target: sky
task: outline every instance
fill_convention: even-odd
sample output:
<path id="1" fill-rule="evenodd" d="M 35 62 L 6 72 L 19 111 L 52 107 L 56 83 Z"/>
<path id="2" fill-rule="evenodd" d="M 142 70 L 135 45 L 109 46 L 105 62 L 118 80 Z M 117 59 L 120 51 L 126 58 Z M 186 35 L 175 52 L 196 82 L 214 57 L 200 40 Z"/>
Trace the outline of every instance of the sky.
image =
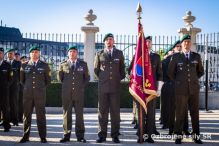
<path id="1" fill-rule="evenodd" d="M 187 11 L 192 11 L 192 15 L 196 17 L 196 21 L 192 25 L 202 29 L 202 33 L 213 33 L 219 31 L 219 0 L 0 0 L 0 18 L 5 26 L 19 28 L 22 33 L 70 33 L 68 34 L 77 33 L 82 34 L 81 27 L 86 25 L 86 22 L 84 18 L 90 9 L 93 9 L 95 15 L 97 15 L 97 19 L 94 21 L 94 25 L 99 27 L 99 33 L 104 34 L 110 32 L 114 34 L 129 35 L 137 35 L 137 19 L 136 8 L 139 1 L 143 10 L 141 23 L 142 22 L 145 34 L 148 35 L 164 36 L 171 35 L 175 36 L 178 35 L 177 30 L 185 26 L 182 17 L 185 16 Z"/>

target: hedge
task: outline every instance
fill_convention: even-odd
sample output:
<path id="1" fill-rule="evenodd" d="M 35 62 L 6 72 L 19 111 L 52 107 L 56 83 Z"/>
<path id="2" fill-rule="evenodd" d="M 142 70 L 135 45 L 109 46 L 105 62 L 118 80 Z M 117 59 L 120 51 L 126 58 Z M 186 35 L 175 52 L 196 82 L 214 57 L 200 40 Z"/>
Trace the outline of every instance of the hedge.
<path id="1" fill-rule="evenodd" d="M 62 106 L 61 91 L 61 83 L 56 82 L 49 85 L 47 89 L 47 97 L 46 106 L 51 107 L 60 107 Z M 85 90 L 85 107 L 88 108 L 96 108 L 98 104 L 98 93 L 97 95 L 98 83 L 96 82 L 89 82 Z M 120 98 L 121 96 L 120 107 L 123 108 L 132 108 L 132 98 L 128 90 L 128 87 L 129 83 L 127 82 L 123 82 L 121 83 L 121 87 Z M 159 102 L 157 103 L 157 107 L 159 107 Z M 156 100 L 158 101 L 160 100 Z"/>

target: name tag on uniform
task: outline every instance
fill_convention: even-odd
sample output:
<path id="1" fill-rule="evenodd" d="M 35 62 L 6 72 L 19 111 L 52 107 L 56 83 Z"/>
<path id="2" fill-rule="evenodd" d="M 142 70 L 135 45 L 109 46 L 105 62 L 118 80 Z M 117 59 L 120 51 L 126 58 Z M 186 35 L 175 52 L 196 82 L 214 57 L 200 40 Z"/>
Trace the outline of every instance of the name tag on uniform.
<path id="1" fill-rule="evenodd" d="M 77 70 L 78 71 L 83 71 L 84 70 L 83 67 L 80 66 Z"/>
<path id="2" fill-rule="evenodd" d="M 199 61 L 195 60 L 191 62 L 194 64 L 198 64 L 198 62 Z"/>
<path id="3" fill-rule="evenodd" d="M 45 71 L 43 70 L 45 69 L 41 68 L 36 69 L 39 71 Z"/>
<path id="4" fill-rule="evenodd" d="M 116 58 L 115 57 L 114 62 L 118 63 L 120 59 Z"/>

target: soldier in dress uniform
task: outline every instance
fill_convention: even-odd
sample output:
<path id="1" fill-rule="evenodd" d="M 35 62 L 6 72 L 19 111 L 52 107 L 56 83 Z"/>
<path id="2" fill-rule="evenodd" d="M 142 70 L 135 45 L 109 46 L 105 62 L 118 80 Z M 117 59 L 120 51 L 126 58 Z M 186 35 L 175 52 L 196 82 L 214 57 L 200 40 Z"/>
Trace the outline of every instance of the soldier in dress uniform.
<path id="1" fill-rule="evenodd" d="M 9 87 L 9 95 L 10 111 L 10 119 L 14 126 L 18 126 L 18 100 L 19 92 L 20 76 L 20 72 L 21 62 L 16 60 L 15 59 L 15 50 L 11 48 L 8 48 L 6 54 L 7 52 L 7 62 L 11 65 L 13 73 L 13 79 Z"/>
<path id="2" fill-rule="evenodd" d="M 23 92 L 24 88 L 22 84 L 20 82 L 20 86 L 19 84 L 20 87 L 19 90 L 18 105 L 18 122 L 22 123 L 23 121 Z M 23 63 L 27 61 L 27 56 L 23 56 L 20 58 L 20 62 Z"/>
<path id="3" fill-rule="evenodd" d="M 26 62 L 21 65 L 20 76 L 21 83 L 22 83 L 24 87 L 23 93 L 23 101 L 24 121 L 23 119 L 24 127 L 24 134 L 21 140 L 20 139 L 20 143 L 23 143 L 29 141 L 29 137 L 31 128 L 31 124 L 33 108 L 35 107 L 37 121 L 37 125 L 39 134 L 41 141 L 41 143 L 45 143 L 47 142 L 46 137 L 46 118 L 45 114 L 46 114 L 45 108 L 46 100 L 46 89 L 49 84 L 50 84 L 51 80 L 51 72 L 48 64 L 40 60 L 40 48 L 36 46 L 34 46 L 29 49 L 30 56 L 30 60 Z"/>
<path id="4" fill-rule="evenodd" d="M 145 38 L 147 47 L 149 50 L 151 62 L 152 70 L 155 84 L 157 92 L 161 92 L 162 80 L 163 75 L 162 70 L 162 66 L 160 57 L 158 54 L 154 53 L 151 51 L 152 45 L 152 37 L 150 36 L 148 36 Z M 156 98 L 152 100 L 147 104 L 146 125 L 145 123 L 145 132 L 148 136 L 148 138 L 144 140 L 149 143 L 154 143 L 154 141 L 152 137 L 150 136 L 153 134 L 159 135 L 159 133 L 156 129 L 155 119 L 156 109 Z"/>
<path id="5" fill-rule="evenodd" d="M 181 40 L 182 52 L 178 53 L 175 53 L 172 57 L 168 67 L 168 74 L 170 78 L 170 79 L 175 81 L 175 87 L 176 119 L 174 127 L 177 137 L 175 143 L 177 144 L 181 144 L 182 138 L 182 133 L 184 122 L 185 115 L 187 112 L 187 107 L 189 108 L 190 112 L 193 134 L 193 139 L 195 143 L 202 144 L 202 141 L 200 140 L 199 117 L 199 88 L 200 90 L 199 82 L 199 78 L 204 74 L 204 70 L 202 64 L 201 58 L 199 54 L 191 51 L 191 46 L 192 44 L 190 35 L 184 35 Z"/>
<path id="6" fill-rule="evenodd" d="M 9 90 L 9 86 L 12 80 L 13 74 L 11 67 L 11 66 L 8 62 L 4 60 L 4 48 L 0 48 L 0 102 L 0 110 L 2 113 L 2 125 L 4 128 L 4 132 L 8 132 L 11 127 L 10 124 L 10 114 L 9 99 L 8 94 Z"/>
<path id="7" fill-rule="evenodd" d="M 19 87 L 20 85 L 19 91 L 18 106 L 18 120 L 19 122 L 23 122 L 23 86 L 20 82 L 20 84 Z M 20 59 L 21 63 L 23 63 L 27 61 L 27 56 L 22 56 Z"/>
<path id="8" fill-rule="evenodd" d="M 84 92 L 86 84 L 88 83 L 90 78 L 88 70 L 87 63 L 79 59 L 78 58 L 78 51 L 76 46 L 72 46 L 68 48 L 68 55 L 69 59 L 61 63 L 59 69 L 58 77 L 59 79 L 62 83 L 62 97 L 63 115 L 63 119 L 64 137 L 59 141 L 61 142 L 65 142 L 70 141 L 70 139 L 72 128 L 72 107 L 74 107 L 75 111 L 76 118 L 75 127 L 75 131 L 78 143 L 79 142 L 87 142 L 84 138 L 85 129 L 84 124 L 83 112 L 84 102 Z"/>
<path id="9" fill-rule="evenodd" d="M 122 51 L 119 50 L 115 48 L 114 43 L 114 38 L 113 34 L 109 33 L 104 36 L 104 37 L 103 41 L 105 45 L 104 49 L 96 53 L 94 64 L 94 72 L 98 79 L 98 115 L 99 123 L 98 138 L 96 141 L 97 143 L 101 143 L 106 141 L 107 134 L 108 116 L 109 112 L 110 112 L 111 122 L 111 133 L 112 141 L 116 143 L 120 142 L 119 138 L 120 122 L 120 93 L 119 95 L 120 87 L 120 81 L 125 78 L 125 72 L 124 57 Z"/>
<path id="10" fill-rule="evenodd" d="M 175 114 L 175 96 L 174 85 L 174 81 L 170 80 L 167 73 L 168 69 L 168 66 L 171 58 L 174 53 L 178 53 L 181 52 L 181 44 L 180 40 L 177 40 L 165 53 L 164 59 L 162 62 L 163 76 L 164 84 L 161 91 L 161 106 L 162 110 L 161 110 L 163 114 L 162 115 L 164 123 L 162 129 L 169 128 L 169 135 L 175 134 L 174 133 Z M 188 109 L 187 112 L 185 115 L 184 121 L 183 132 L 186 135 L 190 135 L 190 132 L 188 131 L 189 127 L 188 122 Z"/>

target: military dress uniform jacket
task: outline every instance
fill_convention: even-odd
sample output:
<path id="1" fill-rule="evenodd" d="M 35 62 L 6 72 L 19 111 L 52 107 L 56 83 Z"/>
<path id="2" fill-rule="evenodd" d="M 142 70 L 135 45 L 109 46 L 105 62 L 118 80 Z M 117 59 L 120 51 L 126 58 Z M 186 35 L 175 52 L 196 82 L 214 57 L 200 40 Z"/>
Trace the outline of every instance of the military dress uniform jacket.
<path id="1" fill-rule="evenodd" d="M 81 60 L 77 59 L 76 66 L 77 67 L 73 70 L 71 67 L 71 65 L 70 61 L 65 61 L 60 64 L 59 73 L 58 72 L 59 78 L 59 79 L 62 83 L 62 98 L 72 100 L 70 99 L 79 100 L 81 99 L 84 93 L 84 89 L 90 78 L 88 70 L 87 63 Z"/>
<path id="2" fill-rule="evenodd" d="M 124 57 L 122 51 L 119 50 L 115 48 L 113 48 L 112 57 L 110 58 L 106 49 L 100 51 L 96 53 L 94 64 L 94 72 L 97 77 L 98 77 L 99 81 L 98 85 L 99 89 L 102 93 L 114 93 L 119 92 L 120 86 L 120 80 L 124 79 L 125 77 L 125 72 Z"/>
<path id="3" fill-rule="evenodd" d="M 199 93 L 199 88 L 200 90 L 199 83 L 199 78 L 204 74 L 204 70 L 202 65 L 201 58 L 199 54 L 194 52 L 190 52 L 190 56 L 188 61 L 183 53 L 182 52 L 180 53 L 173 54 L 172 58 L 168 67 L 168 74 L 171 80 L 175 80 L 175 94 L 178 95 L 182 95 L 186 96 L 191 95 L 195 95 Z M 183 85 L 183 89 L 182 87 Z"/>
<path id="4" fill-rule="evenodd" d="M 32 98 L 35 97 L 39 97 L 45 99 L 46 99 L 46 88 L 49 83 L 50 85 L 51 79 L 51 74 L 50 69 L 47 63 L 43 62 L 44 61 L 39 60 L 36 66 L 34 67 L 31 61 L 28 61 L 24 63 L 21 65 L 20 76 L 20 80 L 24 87 L 24 97 Z"/>
<path id="5" fill-rule="evenodd" d="M 1 87 L 5 86 L 3 87 L 8 87 L 12 81 L 13 77 L 13 73 L 11 67 L 11 66 L 7 61 L 3 61 L 1 65 L 0 66 L 0 85 Z"/>
<path id="6" fill-rule="evenodd" d="M 20 82 L 20 72 L 21 62 L 19 61 L 13 60 L 12 64 L 11 65 L 13 73 L 13 77 L 12 84 L 17 84 L 17 86 Z"/>

